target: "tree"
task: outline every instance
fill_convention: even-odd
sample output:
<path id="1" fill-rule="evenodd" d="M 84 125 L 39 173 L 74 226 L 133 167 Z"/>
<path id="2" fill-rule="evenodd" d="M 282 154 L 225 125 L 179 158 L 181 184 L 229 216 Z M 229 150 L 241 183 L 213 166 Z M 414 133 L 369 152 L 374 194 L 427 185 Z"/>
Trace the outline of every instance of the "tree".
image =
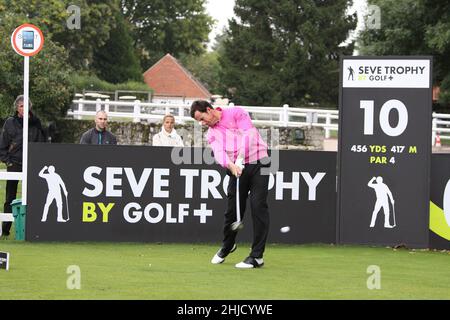
<path id="1" fill-rule="evenodd" d="M 433 55 L 433 82 L 441 87 L 440 102 L 444 104 L 450 104 L 450 2 L 446 0 L 404 0 L 400 1 L 388 0 L 370 0 L 369 4 L 377 5 L 380 9 L 381 15 L 381 24 L 379 29 L 367 29 L 361 33 L 358 41 L 362 54 L 381 55 Z"/>
<path id="2" fill-rule="evenodd" d="M 184 67 L 192 73 L 212 94 L 221 93 L 221 89 L 220 76 L 221 68 L 218 59 L 218 53 L 214 51 L 204 53 L 198 56 L 190 55 L 181 57 L 180 61 Z"/>
<path id="3" fill-rule="evenodd" d="M 45 41 L 43 49 L 35 56 L 30 58 L 30 78 L 29 89 L 30 97 L 33 103 L 33 108 L 43 120 L 53 120 L 65 116 L 71 100 L 73 96 L 73 89 L 71 84 L 70 77 L 73 72 L 72 68 L 68 65 L 68 56 L 63 47 L 57 45 L 49 37 Z M 13 102 L 16 96 L 23 93 L 23 72 L 24 58 L 15 53 L 11 46 L 10 37 L 15 28 L 25 22 L 11 17 L 3 20 L 0 29 L 0 117 L 4 118 L 13 113 Z"/>
<path id="4" fill-rule="evenodd" d="M 228 38 L 228 34 L 227 30 L 229 30 L 225 27 L 224 27 L 221 33 L 217 34 L 214 40 L 213 47 L 212 45 L 212 49 L 215 53 L 216 51 L 218 55 L 222 55 L 224 51 L 224 44 L 225 42 Z"/>
<path id="5" fill-rule="evenodd" d="M 116 21 L 116 27 L 112 29 L 111 33 L 113 36 L 108 39 L 105 45 L 95 50 L 92 67 L 97 75 L 102 79 L 112 83 L 122 83 L 130 80 L 139 81 L 143 81 L 142 71 L 136 54 L 133 47 L 133 41 L 129 33 L 129 28 L 126 21 L 120 13 L 116 13 L 115 17 Z"/>
<path id="6" fill-rule="evenodd" d="M 104 45 L 109 38 L 111 29 L 115 26 L 114 12 L 119 10 L 119 0 L 108 1 L 88 0 L 77 0 L 71 1 L 71 5 L 76 5 L 80 10 L 80 29 L 70 29 L 68 24 L 75 13 L 68 11 L 69 4 L 65 1 L 60 0 L 46 1 L 12 0 L 0 0 L 0 6 L 6 8 L 0 12 L 0 17 L 1 21 L 7 21 L 13 19 L 20 21 L 32 23 L 40 27 L 46 38 L 49 38 L 58 45 L 63 46 L 68 53 L 68 63 L 75 68 L 89 69 L 95 49 Z"/>
<path id="7" fill-rule="evenodd" d="M 313 102 L 328 107 L 336 107 L 338 100 L 339 72 L 338 60 L 340 55 L 353 53 L 353 43 L 343 44 L 350 30 L 356 28 L 356 15 L 348 16 L 345 9 L 352 3 L 346 0 L 321 1 L 317 0 L 285 0 L 276 2 L 269 0 L 236 0 L 235 12 L 238 19 L 231 19 L 229 26 L 228 36 L 224 44 L 224 53 L 219 60 L 222 66 L 224 83 L 230 97 L 238 104 L 279 105 L 285 103 L 292 105 L 300 105 Z"/>
<path id="8" fill-rule="evenodd" d="M 140 52 L 141 65 L 144 70 L 151 66 L 166 54 L 169 53 L 173 56 L 179 56 L 182 54 L 191 54 L 198 55 L 204 52 L 213 21 L 205 12 L 204 4 L 205 0 L 176 0 L 172 1 L 162 0 L 122 0 L 122 9 L 126 17 L 133 27 L 132 34 L 136 47 Z"/>

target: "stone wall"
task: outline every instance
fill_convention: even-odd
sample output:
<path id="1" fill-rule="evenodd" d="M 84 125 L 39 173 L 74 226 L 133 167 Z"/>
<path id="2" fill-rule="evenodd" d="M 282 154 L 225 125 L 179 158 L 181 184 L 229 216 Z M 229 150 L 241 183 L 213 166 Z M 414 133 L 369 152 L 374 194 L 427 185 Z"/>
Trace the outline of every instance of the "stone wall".
<path id="1" fill-rule="evenodd" d="M 306 127 L 279 127 L 257 126 L 264 139 L 268 143 L 270 148 L 289 149 L 316 150 L 323 150 L 324 132 L 323 128 L 304 126 Z M 161 130 L 161 123 L 151 123 L 115 122 L 113 121 L 109 123 L 109 128 L 112 133 L 116 135 L 119 144 L 126 145 L 152 145 L 152 137 Z M 52 142 L 69 143 L 78 143 L 81 137 L 82 133 L 93 127 L 93 120 L 75 120 L 68 119 L 58 121 L 50 131 Z M 182 137 L 186 146 L 206 146 L 204 135 L 208 129 L 198 127 L 194 131 L 194 124 L 190 122 L 186 124 L 178 124 L 175 128 Z"/>

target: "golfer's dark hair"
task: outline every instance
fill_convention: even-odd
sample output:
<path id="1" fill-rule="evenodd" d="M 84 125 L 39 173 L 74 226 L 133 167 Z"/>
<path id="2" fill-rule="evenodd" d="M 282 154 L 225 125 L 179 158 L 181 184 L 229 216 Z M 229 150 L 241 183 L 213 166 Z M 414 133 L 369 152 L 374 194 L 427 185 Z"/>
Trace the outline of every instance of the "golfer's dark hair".
<path id="1" fill-rule="evenodd" d="M 192 118 L 196 118 L 194 116 L 196 111 L 198 111 L 201 113 L 207 112 L 207 108 L 209 108 L 214 109 L 214 108 L 208 101 L 202 100 L 197 100 L 192 103 L 190 111 L 190 115 Z"/>

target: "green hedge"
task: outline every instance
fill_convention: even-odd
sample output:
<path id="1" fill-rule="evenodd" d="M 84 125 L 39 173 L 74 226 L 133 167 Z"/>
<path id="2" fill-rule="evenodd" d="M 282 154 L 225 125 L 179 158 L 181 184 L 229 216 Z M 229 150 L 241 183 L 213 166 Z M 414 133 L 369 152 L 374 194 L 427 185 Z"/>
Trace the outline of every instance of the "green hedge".
<path id="1" fill-rule="evenodd" d="M 148 85 L 144 83 L 133 81 L 129 81 L 124 83 L 114 84 L 105 81 L 100 79 L 94 75 L 74 75 L 72 78 L 72 82 L 76 90 L 80 92 L 84 90 L 106 91 L 113 92 L 117 90 L 143 91 L 148 91 L 152 92 Z"/>

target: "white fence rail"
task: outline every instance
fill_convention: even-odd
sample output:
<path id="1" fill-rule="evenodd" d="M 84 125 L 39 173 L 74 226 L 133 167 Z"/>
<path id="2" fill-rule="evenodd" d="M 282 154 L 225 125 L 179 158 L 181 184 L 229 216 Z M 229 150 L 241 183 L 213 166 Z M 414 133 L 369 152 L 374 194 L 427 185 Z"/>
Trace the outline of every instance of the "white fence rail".
<path id="1" fill-rule="evenodd" d="M 179 123 L 193 121 L 189 114 L 190 110 L 190 104 L 179 104 L 149 103 L 136 100 L 131 102 L 103 100 L 99 99 L 95 100 L 86 100 L 81 99 L 73 101 L 72 109 L 68 111 L 68 116 L 72 116 L 77 119 L 81 119 L 85 116 L 95 116 L 96 112 L 100 110 L 104 110 L 108 112 L 108 116 L 113 119 L 131 119 L 135 122 L 145 121 L 152 122 L 160 121 L 164 115 L 170 113 L 176 116 Z M 332 131 L 338 131 L 339 110 L 304 108 L 291 107 L 286 104 L 280 107 L 240 106 L 248 111 L 254 123 L 262 125 L 291 127 L 308 126 L 315 126 L 324 128 L 326 138 L 330 138 Z M 450 140 L 450 114 L 445 114 L 433 113 L 432 128 L 432 144 L 435 145 L 437 137 Z M 231 102 L 228 107 L 234 106 Z"/>
<path id="2" fill-rule="evenodd" d="M 437 138 L 439 135 L 439 140 L 441 139 L 446 140 L 450 140 L 450 114 L 434 113 L 433 112 L 432 129 L 432 145 L 436 145 Z"/>
<path id="3" fill-rule="evenodd" d="M 72 116 L 76 119 L 81 119 L 86 116 L 94 117 L 98 110 L 104 110 L 108 112 L 108 117 L 112 119 L 131 119 L 135 122 L 145 121 L 152 122 L 160 121 L 165 114 L 171 113 L 177 117 L 177 122 L 195 121 L 190 116 L 190 104 L 175 104 L 153 103 L 142 102 L 138 100 L 130 102 L 103 100 L 86 100 L 80 99 L 73 101 L 72 109 L 68 112 L 67 116 Z M 338 110 L 333 110 L 289 107 L 287 104 L 281 107 L 240 106 L 248 111 L 255 124 L 274 126 L 288 126 L 293 127 L 309 125 L 314 126 L 323 127 L 327 138 L 330 137 L 330 131 L 338 131 Z M 228 107 L 234 106 L 229 104 Z"/>

